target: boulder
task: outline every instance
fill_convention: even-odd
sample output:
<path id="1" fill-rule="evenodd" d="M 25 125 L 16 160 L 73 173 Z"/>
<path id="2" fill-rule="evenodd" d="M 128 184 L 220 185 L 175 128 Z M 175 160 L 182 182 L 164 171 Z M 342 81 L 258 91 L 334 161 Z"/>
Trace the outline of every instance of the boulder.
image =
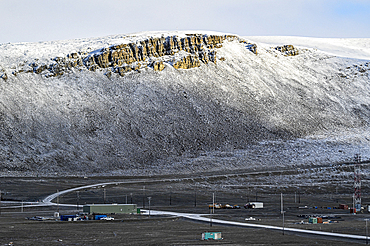
<path id="1" fill-rule="evenodd" d="M 299 54 L 298 48 L 297 50 L 293 45 L 282 45 L 284 46 L 279 46 L 275 47 L 275 51 L 276 50 L 280 51 L 283 55 L 288 56 L 295 56 Z"/>
<path id="2" fill-rule="evenodd" d="M 165 67 L 165 66 L 162 61 L 157 61 L 153 63 L 153 69 L 156 71 L 162 71 Z"/>
<path id="3" fill-rule="evenodd" d="M 6 81 L 7 81 L 8 77 L 6 73 L 4 72 L 0 72 L 0 78 Z"/>

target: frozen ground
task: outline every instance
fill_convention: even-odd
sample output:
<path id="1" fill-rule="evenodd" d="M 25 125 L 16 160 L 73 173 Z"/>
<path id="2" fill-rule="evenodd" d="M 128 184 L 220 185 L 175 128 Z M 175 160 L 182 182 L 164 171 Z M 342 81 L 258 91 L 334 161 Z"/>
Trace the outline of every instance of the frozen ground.
<path id="1" fill-rule="evenodd" d="M 102 71 L 93 72 L 85 70 L 72 69 L 69 73 L 57 78 L 47 78 L 31 73 L 11 75 L 21 64 L 33 62 L 36 58 L 43 62 L 78 51 L 91 52 L 111 45 L 136 41 L 148 36 L 175 35 L 184 36 L 186 32 L 158 32 L 85 39 L 36 43 L 0 44 L 0 68 L 8 74 L 8 81 L 0 80 L 0 169 L 3 175 L 124 175 L 145 175 L 211 172 L 245 169 L 250 170 L 280 169 L 350 162 L 356 153 L 360 153 L 365 161 L 369 159 L 370 88 L 369 83 L 370 39 L 324 39 L 289 37 L 244 37 L 250 41 L 257 43 L 258 55 L 253 54 L 242 43 L 225 41 L 222 48 L 217 49 L 217 64 L 203 64 L 198 68 L 186 70 L 177 70 L 168 65 L 160 73 L 148 68 L 121 77 L 115 74 L 108 79 Z M 292 44 L 299 47 L 299 56 L 287 57 L 271 47 L 282 44 Z"/>

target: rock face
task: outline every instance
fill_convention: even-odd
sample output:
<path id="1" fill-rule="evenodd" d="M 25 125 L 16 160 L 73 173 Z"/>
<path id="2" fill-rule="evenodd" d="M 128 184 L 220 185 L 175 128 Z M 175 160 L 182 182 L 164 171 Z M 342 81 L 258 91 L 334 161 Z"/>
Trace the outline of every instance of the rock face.
<path id="1" fill-rule="evenodd" d="M 299 54 L 298 48 L 297 50 L 293 45 L 285 45 L 283 46 L 278 46 L 274 49 L 280 51 L 282 53 L 286 56 L 295 56 Z"/>
<path id="2" fill-rule="evenodd" d="M 0 78 L 6 81 L 8 78 L 8 77 L 4 69 L 0 67 Z"/>
<path id="3" fill-rule="evenodd" d="M 102 42 L 93 42 L 80 46 L 68 41 L 63 48 L 54 53 L 51 60 L 46 50 L 38 60 L 30 55 L 25 59 L 7 56 L 5 69 L 0 68 L 0 173 L 10 174 L 20 172 L 32 172 L 44 174 L 111 173 L 139 174 L 150 168 L 161 170 L 163 163 L 168 163 L 168 167 L 185 156 L 201 160 L 204 166 L 198 166 L 192 163 L 177 164 L 182 167 L 172 172 L 205 170 L 214 166 L 213 161 L 205 161 L 201 155 L 216 151 L 230 151 L 248 149 L 250 145 L 264 141 L 284 140 L 302 136 L 322 126 L 329 128 L 331 124 L 343 124 L 336 118 L 343 113 L 341 107 L 336 108 L 335 101 L 326 99 L 324 95 L 312 96 L 310 90 L 331 93 L 332 90 L 323 90 L 312 86 L 326 86 L 322 76 L 314 67 L 300 70 L 307 62 L 299 56 L 292 59 L 260 49 L 257 56 L 257 46 L 235 36 L 190 34 L 181 36 L 157 36 L 152 38 L 131 37 L 104 41 L 107 45 L 100 46 Z M 22 56 L 27 49 L 33 55 L 40 46 L 24 44 L 19 49 Z M 69 52 L 68 48 L 76 46 L 90 51 Z M 368 73 L 364 66 L 357 69 L 365 77 Z M 334 118 L 327 112 L 330 107 L 336 109 Z M 359 109 L 356 113 L 361 114 L 366 109 Z M 310 86 L 299 85 L 302 81 Z M 335 90 L 330 98 L 338 94 Z M 94 49 L 87 49 L 92 43 Z M 311 83 L 312 79 L 321 83 Z M 345 75 L 353 74 L 350 70 Z"/>
<path id="4" fill-rule="evenodd" d="M 57 57 L 52 60 L 51 64 L 40 64 L 36 61 L 30 64 L 28 69 L 23 69 L 12 72 L 16 75 L 21 72 L 30 72 L 38 74 L 43 74 L 47 77 L 53 77 L 60 76 L 72 68 L 87 69 L 94 72 L 98 69 L 107 69 L 106 75 L 111 76 L 112 72 L 124 76 L 127 72 L 136 71 L 142 68 L 150 67 L 157 71 L 162 71 L 165 67 L 166 63 L 177 69 L 189 69 L 199 67 L 201 64 L 216 63 L 216 57 L 217 53 L 216 49 L 221 48 L 225 40 L 230 42 L 237 41 L 244 43 L 246 48 L 257 55 L 257 46 L 239 38 L 239 37 L 231 35 L 213 35 L 187 34 L 186 37 L 171 36 L 156 38 L 149 38 L 139 41 L 126 44 L 113 45 L 90 53 L 78 52 L 71 53 L 65 57 Z M 174 54 L 181 54 L 180 57 L 174 58 Z"/>

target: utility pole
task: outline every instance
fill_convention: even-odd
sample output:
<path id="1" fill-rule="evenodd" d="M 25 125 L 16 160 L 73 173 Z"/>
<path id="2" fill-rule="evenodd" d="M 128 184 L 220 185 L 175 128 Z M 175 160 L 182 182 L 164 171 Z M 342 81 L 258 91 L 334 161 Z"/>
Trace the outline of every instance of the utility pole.
<path id="1" fill-rule="evenodd" d="M 150 216 L 150 207 L 151 201 L 151 197 L 148 197 L 149 209 L 149 218 Z"/>
<path id="2" fill-rule="evenodd" d="M 211 211 L 213 210 L 209 209 L 210 215 L 210 227 L 212 227 L 212 215 Z"/>
<path id="3" fill-rule="evenodd" d="M 294 203 L 296 203 L 296 193 L 295 191 L 294 198 Z"/>
<path id="4" fill-rule="evenodd" d="M 286 211 L 284 211 L 283 206 L 283 195 L 281 192 L 281 213 L 283 217 L 283 234 L 284 236 L 285 226 L 285 220 L 284 215 Z"/>
<path id="5" fill-rule="evenodd" d="M 104 204 L 106 204 L 106 189 L 104 188 L 103 192 L 103 196 Z"/>
<path id="6" fill-rule="evenodd" d="M 76 191 L 77 199 L 77 211 L 79 208 L 79 202 L 80 196 L 79 195 L 79 191 Z"/>
<path id="7" fill-rule="evenodd" d="M 169 200 L 169 204 L 171 207 L 172 203 L 172 199 L 171 195 L 172 197 L 172 192 L 170 190 Z"/>
<path id="8" fill-rule="evenodd" d="M 143 186 L 143 208 L 145 208 L 145 194 L 146 196 L 145 190 L 145 186 Z"/>
<path id="9" fill-rule="evenodd" d="M 194 207 L 196 207 L 196 206 L 197 200 L 196 202 L 197 196 L 196 190 L 195 188 L 194 202 Z"/>
<path id="10" fill-rule="evenodd" d="M 59 194 L 58 194 L 57 199 L 57 211 L 59 214 Z M 57 190 L 57 194 L 58 192 L 59 193 L 59 190 Z"/>
<path id="11" fill-rule="evenodd" d="M 368 243 L 368 223 L 366 222 L 370 219 L 365 219 L 366 227 L 366 246 Z"/>
<path id="12" fill-rule="evenodd" d="M 212 210 L 212 214 L 214 214 L 215 202 L 215 196 L 213 192 L 213 203 Z"/>

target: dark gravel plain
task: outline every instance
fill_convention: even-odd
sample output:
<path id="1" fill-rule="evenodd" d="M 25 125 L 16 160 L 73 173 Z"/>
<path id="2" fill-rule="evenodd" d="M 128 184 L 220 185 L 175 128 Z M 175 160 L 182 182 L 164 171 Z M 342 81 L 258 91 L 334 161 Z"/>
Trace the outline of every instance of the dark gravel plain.
<path id="1" fill-rule="evenodd" d="M 349 182 L 340 187 L 329 184 L 300 183 L 299 189 L 293 186 L 264 186 L 266 173 L 255 174 L 251 176 L 240 173 L 227 176 L 203 173 L 201 177 L 194 175 L 190 178 L 185 176 L 139 177 L 84 177 L 46 178 L 1 178 L 1 187 L 3 198 L 0 220 L 0 245 L 167 245 L 332 245 L 365 244 L 365 240 L 360 241 L 286 232 L 254 228 L 242 228 L 234 226 L 227 226 L 193 221 L 181 218 L 140 215 L 114 215 L 115 221 L 87 221 L 65 222 L 52 220 L 48 221 L 34 221 L 25 219 L 26 217 L 41 216 L 52 216 L 57 209 L 62 214 L 73 214 L 77 212 L 76 208 L 61 206 L 25 208 L 9 208 L 10 205 L 20 205 L 22 200 L 26 202 L 36 202 L 55 192 L 74 187 L 105 182 L 126 181 L 130 184 L 116 184 L 82 190 L 65 194 L 59 198 L 59 204 L 120 203 L 135 203 L 142 208 L 149 209 L 148 197 L 151 197 L 151 209 L 205 214 L 209 215 L 208 204 L 212 203 L 214 193 L 215 201 L 223 204 L 240 205 L 241 209 L 216 209 L 213 218 L 249 223 L 282 226 L 282 217 L 280 213 L 280 196 L 284 193 L 285 227 L 297 228 L 351 234 L 366 235 L 365 219 L 370 218 L 370 214 L 365 211 L 352 216 L 348 210 L 335 209 L 341 203 L 352 204 L 352 184 Z M 297 215 L 324 215 L 332 217 L 323 221 L 336 221 L 336 223 L 324 224 L 297 224 L 309 220 Z M 223 241 L 201 241 L 201 233 L 206 231 L 222 231 Z M 246 202 L 256 200 L 264 202 L 264 209 L 246 209 L 242 207 Z M 363 182 L 363 203 L 366 204 L 369 200 L 367 193 L 367 183 Z M 291 171 L 285 172 L 270 173 L 269 176 L 277 174 L 280 181 L 284 175 L 291 176 L 295 174 Z M 257 221 L 244 221 L 250 217 L 254 217 Z"/>

